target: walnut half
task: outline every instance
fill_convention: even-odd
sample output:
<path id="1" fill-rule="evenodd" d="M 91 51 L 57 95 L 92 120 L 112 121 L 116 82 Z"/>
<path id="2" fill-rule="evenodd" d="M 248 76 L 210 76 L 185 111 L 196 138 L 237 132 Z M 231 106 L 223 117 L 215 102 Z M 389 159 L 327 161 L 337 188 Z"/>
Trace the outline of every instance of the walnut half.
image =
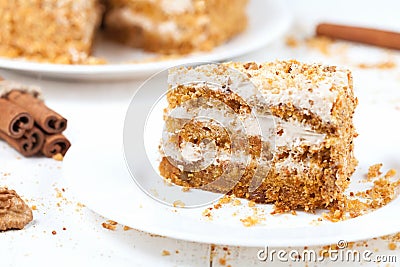
<path id="1" fill-rule="evenodd" d="M 14 190 L 9 190 L 8 188 L 0 187 L 0 231 L 11 229 L 21 229 L 33 219 L 32 211 L 29 206 L 25 204 L 25 203 Z"/>

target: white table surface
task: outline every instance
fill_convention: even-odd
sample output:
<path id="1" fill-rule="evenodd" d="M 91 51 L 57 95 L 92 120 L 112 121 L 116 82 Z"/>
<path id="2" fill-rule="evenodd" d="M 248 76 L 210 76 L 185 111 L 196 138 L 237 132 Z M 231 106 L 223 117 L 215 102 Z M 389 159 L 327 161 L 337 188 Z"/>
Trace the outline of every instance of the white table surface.
<path id="1" fill-rule="evenodd" d="M 156 236 L 135 230 L 125 231 L 120 224 L 115 231 L 104 229 L 101 224 L 111 218 L 105 218 L 93 212 L 77 201 L 62 175 L 63 164 L 52 159 L 40 158 L 26 159 L 21 157 L 4 143 L 0 141 L 0 184 L 17 190 L 30 206 L 36 205 L 37 209 L 33 211 L 34 219 L 24 230 L 4 232 L 0 233 L 0 266 L 45 266 L 49 265 L 64 266 L 234 266 L 268 265 L 256 259 L 259 248 L 228 247 L 194 243 Z M 399 1 L 344 1 L 292 0 L 287 2 L 294 13 L 294 23 L 290 33 L 260 51 L 238 58 L 243 61 L 252 60 L 263 61 L 294 58 L 300 60 L 322 62 L 347 66 L 354 71 L 355 91 L 364 90 L 371 93 L 361 101 L 379 101 L 385 97 L 388 91 L 398 88 L 399 92 L 395 97 L 400 100 L 400 52 L 362 46 L 341 42 L 330 46 L 331 53 L 327 55 L 315 48 L 309 47 L 304 40 L 312 35 L 316 21 L 328 21 L 350 23 L 400 31 Z M 0 74 L 4 78 L 41 86 L 48 105 L 66 117 L 72 126 L 65 133 L 73 143 L 90 130 L 85 125 L 98 109 L 105 109 L 111 104 L 121 106 L 121 119 L 132 95 L 144 80 L 104 82 L 99 83 L 76 81 L 48 80 L 40 77 L 31 77 L 12 72 L 1 70 Z M 390 240 L 377 239 L 356 243 L 353 247 L 361 251 L 368 249 L 373 250 L 376 255 L 391 255 L 396 256 L 397 263 L 364 263 L 363 266 L 400 266 L 400 241 L 394 250 L 389 249 Z M 379 63 L 388 60 L 396 62 L 397 66 L 391 69 L 368 68 L 363 70 L 357 66 L 361 63 Z M 295 37 L 299 42 L 298 47 L 290 47 L 285 44 L 286 36 Z M 278 265 L 306 266 L 306 262 L 275 262 L 267 264 Z M 309 263 L 308 266 L 321 265 L 334 266 L 338 263 L 326 259 L 323 263 Z M 305 248 L 269 248 L 292 250 Z M 318 252 L 322 247 L 310 247 Z M 163 255 L 163 251 L 168 251 L 171 255 Z M 355 263 L 347 263 L 349 267 Z"/>

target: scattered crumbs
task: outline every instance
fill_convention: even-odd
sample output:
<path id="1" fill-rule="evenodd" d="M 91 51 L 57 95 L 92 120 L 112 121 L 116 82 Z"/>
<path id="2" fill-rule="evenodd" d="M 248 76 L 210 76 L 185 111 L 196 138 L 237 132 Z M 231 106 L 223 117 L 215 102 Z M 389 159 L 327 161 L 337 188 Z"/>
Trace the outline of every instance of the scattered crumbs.
<path id="1" fill-rule="evenodd" d="M 371 209 L 376 209 L 384 206 L 394 199 L 395 195 L 395 190 L 398 185 L 400 181 L 392 182 L 387 178 L 381 178 L 374 181 L 373 187 L 368 190 L 356 193 L 355 195 L 366 199 L 367 203 Z"/>
<path id="2" fill-rule="evenodd" d="M 396 171 L 395 169 L 391 169 L 385 174 L 384 178 L 391 178 L 395 176 L 397 172 Z"/>
<path id="3" fill-rule="evenodd" d="M 353 218 L 363 215 L 366 210 L 368 210 L 368 204 L 365 203 L 357 199 L 348 199 L 346 202 L 346 209 L 349 213 L 349 215 L 352 219 Z"/>
<path id="4" fill-rule="evenodd" d="M 118 223 L 117 222 L 112 220 L 108 220 L 107 222 L 112 225 L 117 225 Z"/>
<path id="5" fill-rule="evenodd" d="M 226 264 L 226 259 L 224 258 L 220 258 L 219 260 L 219 264 L 223 266 L 227 265 Z"/>
<path id="6" fill-rule="evenodd" d="M 181 208 L 185 207 L 185 203 L 180 200 L 177 200 L 173 202 L 173 206 L 176 207 L 181 207 Z"/>
<path id="7" fill-rule="evenodd" d="M 102 223 L 102 227 L 106 229 L 114 231 L 116 230 L 117 222 L 110 220 L 107 221 Z"/>
<path id="8" fill-rule="evenodd" d="M 239 199 L 235 199 L 232 204 L 233 206 L 237 206 L 241 205 L 241 201 Z"/>
<path id="9" fill-rule="evenodd" d="M 287 36 L 285 40 L 286 47 L 287 46 L 293 48 L 295 48 L 299 46 L 299 41 L 293 36 Z"/>
<path id="10" fill-rule="evenodd" d="M 309 224 L 313 226 L 319 226 L 321 224 L 322 220 L 323 219 L 319 217 L 317 220 L 313 219 L 314 220 L 311 220 Z"/>
<path id="11" fill-rule="evenodd" d="M 212 212 L 211 214 L 212 208 L 207 208 L 202 212 L 202 216 L 207 218 L 208 220 L 212 220 Z"/>
<path id="12" fill-rule="evenodd" d="M 368 180 L 369 180 L 373 178 L 375 178 L 382 174 L 382 172 L 380 170 L 383 165 L 382 163 L 377 163 L 379 164 L 375 164 L 369 167 L 367 175 Z"/>
<path id="13" fill-rule="evenodd" d="M 61 192 L 58 188 L 55 188 L 56 193 L 56 197 L 58 198 L 62 198 L 63 196 Z"/>
<path id="14" fill-rule="evenodd" d="M 169 256 L 172 254 L 167 250 L 163 250 L 161 254 L 163 256 Z"/>
<path id="15" fill-rule="evenodd" d="M 224 196 L 223 197 L 219 199 L 218 203 L 221 204 L 227 204 L 231 202 L 232 200 L 232 196 L 226 195 Z"/>
<path id="16" fill-rule="evenodd" d="M 400 232 L 391 236 L 393 242 L 400 242 Z"/>
<path id="17" fill-rule="evenodd" d="M 17 160 L 21 160 L 21 157 L 19 156 L 16 157 Z"/>
<path id="18" fill-rule="evenodd" d="M 345 198 L 343 211 L 337 211 L 341 213 L 342 217 L 339 219 L 346 219 L 347 213 L 352 218 L 354 218 L 363 215 L 386 205 L 394 199 L 396 195 L 396 190 L 400 185 L 400 180 L 394 181 L 390 179 L 396 175 L 396 170 L 390 169 L 383 177 L 381 171 L 382 163 L 376 164 L 369 167 L 367 175 L 367 179 L 369 182 L 373 182 L 372 187 L 366 190 L 357 192 L 351 192 L 350 195 Z M 331 211 L 329 215 L 325 215 L 324 218 L 335 222 L 338 219 L 336 215 L 331 213 L 336 211 Z"/>
<path id="19" fill-rule="evenodd" d="M 322 54 L 329 55 L 330 53 L 329 51 L 331 46 L 334 42 L 334 40 L 330 38 L 323 36 L 317 36 L 309 38 L 306 41 L 306 45 L 310 48 L 316 49 L 320 51 Z"/>
<path id="20" fill-rule="evenodd" d="M 265 213 L 264 211 L 259 209 L 255 207 L 252 207 L 253 213 L 252 217 L 251 215 L 253 221 L 257 224 L 262 223 L 260 222 L 265 221 Z"/>
<path id="21" fill-rule="evenodd" d="M 354 249 L 353 248 L 355 244 L 355 242 L 349 242 L 348 241 L 347 246 L 346 248 L 350 249 Z"/>
<path id="22" fill-rule="evenodd" d="M 78 212 L 80 208 L 81 209 L 85 207 L 85 205 L 79 202 L 77 202 L 76 205 L 78 209 L 77 210 Z"/>
<path id="23" fill-rule="evenodd" d="M 185 192 L 189 192 L 190 190 L 190 188 L 188 187 L 182 187 L 182 191 Z"/>
<path id="24" fill-rule="evenodd" d="M 66 227 L 63 227 L 62 230 L 65 231 L 67 230 Z"/>
<path id="25" fill-rule="evenodd" d="M 398 232 L 398 233 L 390 235 L 388 235 L 380 237 L 380 239 L 389 241 L 388 245 L 388 249 L 393 250 L 397 249 L 398 247 L 399 246 L 395 243 L 400 243 L 400 232 Z"/>
<path id="26" fill-rule="evenodd" d="M 32 205 L 31 208 L 33 210 L 37 210 L 37 206 L 36 205 Z"/>
<path id="27" fill-rule="evenodd" d="M 248 202 L 248 206 L 251 207 L 255 207 L 256 203 L 255 202 L 251 200 L 251 201 Z"/>
<path id="28" fill-rule="evenodd" d="M 213 209 L 218 209 L 222 207 L 223 206 L 219 203 L 215 204 L 213 207 L 215 208 Z"/>
<path id="29" fill-rule="evenodd" d="M 297 215 L 297 212 L 294 210 L 292 210 L 291 213 L 293 215 Z"/>
<path id="30" fill-rule="evenodd" d="M 329 250 L 336 250 L 336 244 L 334 245 L 330 245 L 322 246 L 322 249 L 320 249 L 318 254 L 319 254 L 320 257 L 328 258 L 330 254 Z"/>
<path id="31" fill-rule="evenodd" d="M 390 242 L 388 245 L 389 250 L 395 250 L 397 247 L 396 243 Z"/>
<path id="32" fill-rule="evenodd" d="M 396 63 L 392 61 L 385 61 L 383 62 L 375 63 L 371 64 L 363 63 L 358 64 L 357 66 L 362 69 L 391 69 L 396 68 Z"/>
<path id="33" fill-rule="evenodd" d="M 126 231 L 133 229 L 132 228 L 128 226 L 123 226 L 123 230 Z"/>
<path id="34" fill-rule="evenodd" d="M 54 230 L 50 233 L 52 233 L 52 235 L 56 235 L 58 233 Z"/>
<path id="35" fill-rule="evenodd" d="M 58 154 L 55 154 L 52 158 L 57 161 L 63 161 L 63 157 L 64 158 L 62 154 L 60 153 L 56 153 Z"/>
<path id="36" fill-rule="evenodd" d="M 150 233 L 149 235 L 152 237 L 157 238 L 166 238 L 166 237 L 161 235 L 153 234 Z"/>
<path id="37" fill-rule="evenodd" d="M 178 254 L 181 252 L 179 250 L 175 250 L 175 253 Z"/>
<path id="38" fill-rule="evenodd" d="M 249 216 L 243 219 L 240 219 L 240 220 L 245 227 L 250 227 L 255 225 L 259 223 L 259 219 L 255 216 Z"/>

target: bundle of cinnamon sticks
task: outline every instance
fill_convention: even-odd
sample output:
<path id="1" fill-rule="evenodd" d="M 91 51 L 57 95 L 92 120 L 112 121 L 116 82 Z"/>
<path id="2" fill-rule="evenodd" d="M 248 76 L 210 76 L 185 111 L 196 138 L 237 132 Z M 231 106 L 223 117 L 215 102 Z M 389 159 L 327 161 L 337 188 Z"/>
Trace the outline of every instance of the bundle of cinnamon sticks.
<path id="1" fill-rule="evenodd" d="M 0 97 L 0 138 L 7 142 L 11 146 L 23 155 L 27 157 L 41 154 L 47 157 L 53 157 L 60 153 L 63 157 L 71 145 L 66 137 L 61 133 L 67 128 L 67 120 L 57 113 L 47 107 L 42 100 L 27 92 L 16 90 L 12 90 Z"/>

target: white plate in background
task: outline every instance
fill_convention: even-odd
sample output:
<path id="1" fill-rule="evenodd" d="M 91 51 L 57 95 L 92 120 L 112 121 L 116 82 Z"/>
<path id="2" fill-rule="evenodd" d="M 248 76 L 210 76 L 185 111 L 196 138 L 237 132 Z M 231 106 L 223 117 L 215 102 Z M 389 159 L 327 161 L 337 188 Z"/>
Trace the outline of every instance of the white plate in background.
<path id="1" fill-rule="evenodd" d="M 209 52 L 200 53 L 196 55 L 191 55 L 177 59 L 151 62 L 135 63 L 120 63 L 135 60 L 144 60 L 155 55 L 146 53 L 139 49 L 131 48 L 105 41 L 96 43 L 94 47 L 94 55 L 107 59 L 111 63 L 104 65 L 65 65 L 46 63 L 40 63 L 25 61 L 18 59 L 0 58 L 0 68 L 20 71 L 31 74 L 45 77 L 86 80 L 125 79 L 129 79 L 141 77 L 149 75 L 172 66 L 191 62 L 208 61 L 216 61 L 225 60 L 251 52 L 262 47 L 283 35 L 290 25 L 291 18 L 284 1 L 278 0 L 251 0 L 248 8 L 249 20 L 249 26 L 247 30 L 226 43 Z"/>

